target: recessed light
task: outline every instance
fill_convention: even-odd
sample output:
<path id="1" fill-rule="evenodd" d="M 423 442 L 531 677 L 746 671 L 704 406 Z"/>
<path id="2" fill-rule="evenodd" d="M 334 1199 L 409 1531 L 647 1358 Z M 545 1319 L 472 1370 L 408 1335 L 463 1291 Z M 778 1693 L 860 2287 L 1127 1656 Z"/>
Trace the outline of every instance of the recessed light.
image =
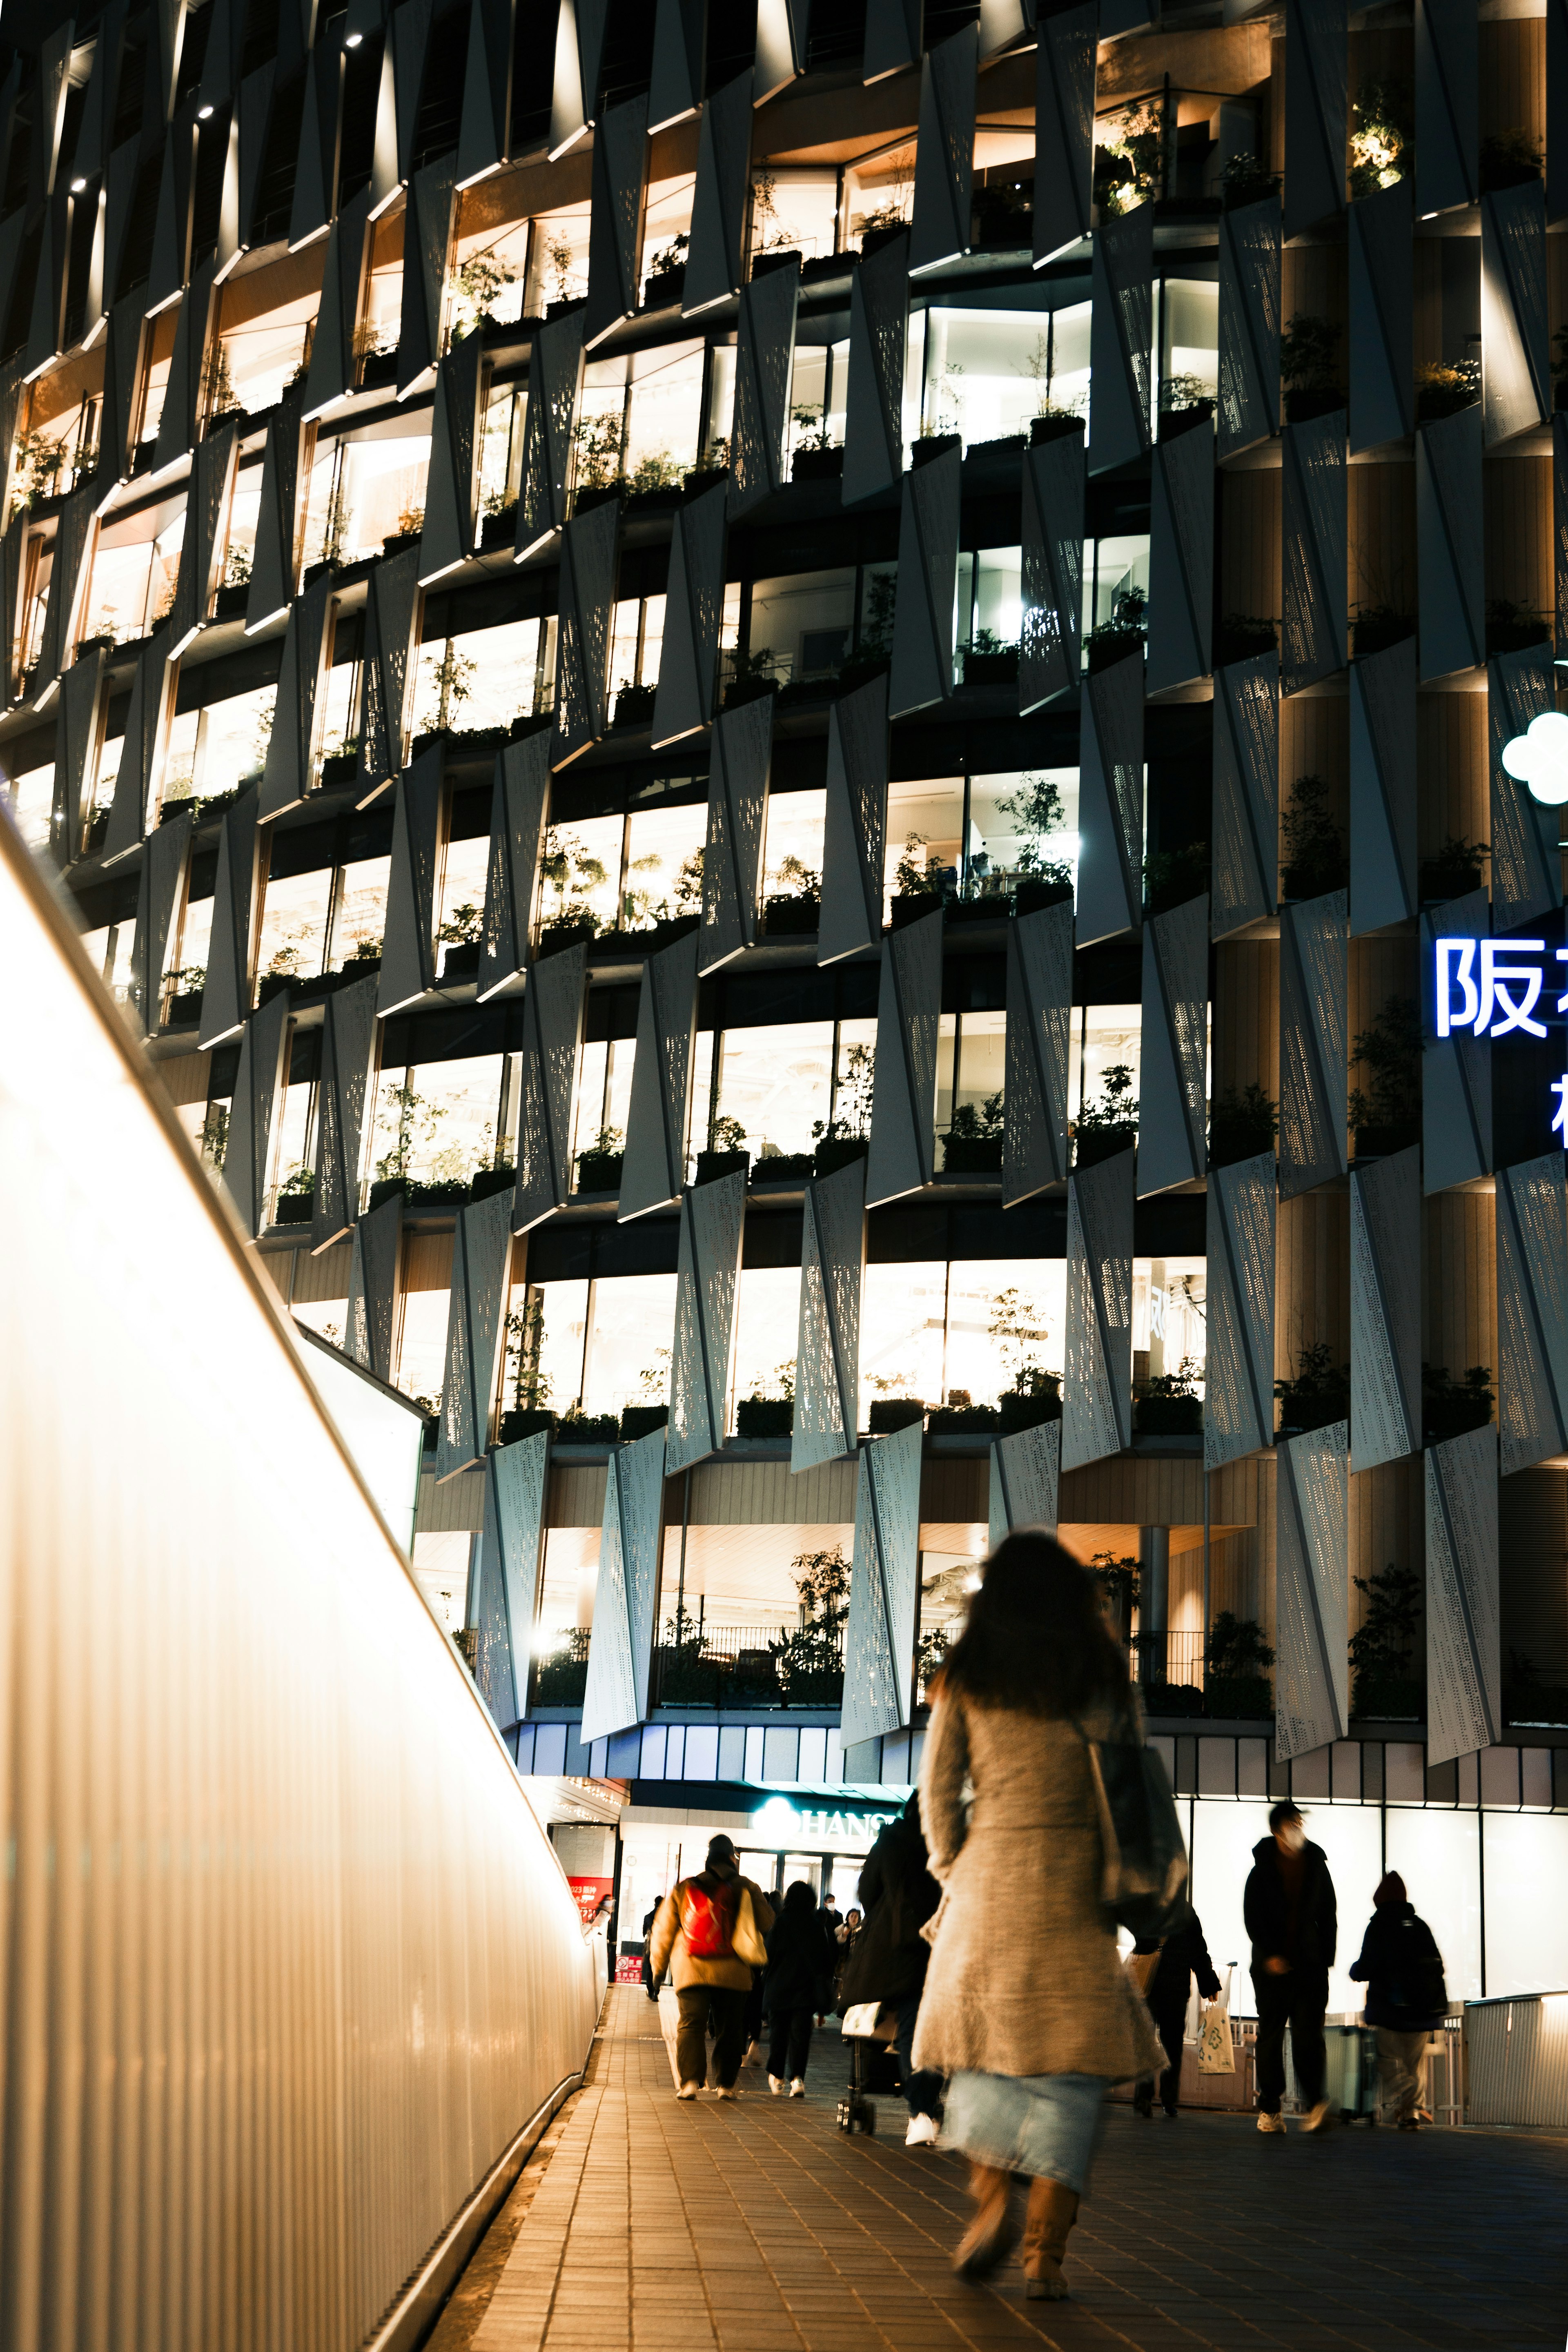
<path id="1" fill-rule="evenodd" d="M 361 45 L 363 38 L 363 34 L 357 32 L 347 35 L 345 41 L 345 47 L 349 48 L 354 48 Z"/>
<path id="2" fill-rule="evenodd" d="M 201 107 L 198 110 L 198 119 L 204 121 L 211 118 L 215 110 L 211 104 L 207 104 Z"/>
<path id="3" fill-rule="evenodd" d="M 88 183 L 85 177 L 77 177 L 70 182 L 70 193 L 79 194 L 85 192 Z"/>

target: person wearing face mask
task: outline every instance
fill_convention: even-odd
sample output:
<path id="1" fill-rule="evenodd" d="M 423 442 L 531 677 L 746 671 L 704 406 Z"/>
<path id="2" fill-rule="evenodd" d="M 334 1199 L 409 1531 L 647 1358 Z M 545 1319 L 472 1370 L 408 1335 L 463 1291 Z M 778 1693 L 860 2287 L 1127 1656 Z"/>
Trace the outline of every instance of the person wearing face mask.
<path id="1" fill-rule="evenodd" d="M 1291 2032 L 1294 2072 L 1309 2105 L 1303 2126 L 1309 2133 L 1322 2130 L 1329 2119 L 1329 2105 L 1323 2095 L 1326 2058 L 1323 2027 L 1328 1998 L 1328 1973 L 1335 1956 L 1337 1927 L 1335 1895 L 1323 1849 L 1307 1839 L 1300 1810 L 1286 1799 L 1270 1807 L 1269 1836 L 1258 1843 L 1244 1896 L 1244 1920 L 1251 1943 L 1251 1975 L 1258 2003 L 1257 2079 L 1259 2132 L 1282 2135 L 1286 2128 L 1280 2111 L 1285 2084 L 1282 2040 L 1288 2024 Z"/>

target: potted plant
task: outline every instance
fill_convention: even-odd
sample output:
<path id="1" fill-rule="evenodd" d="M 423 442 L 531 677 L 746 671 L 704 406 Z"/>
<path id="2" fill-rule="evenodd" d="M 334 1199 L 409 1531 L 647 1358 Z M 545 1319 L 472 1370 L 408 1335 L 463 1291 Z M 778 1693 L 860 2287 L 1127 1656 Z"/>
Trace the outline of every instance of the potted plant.
<path id="1" fill-rule="evenodd" d="M 763 899 L 763 930 L 767 937 L 792 936 L 816 936 L 820 919 L 820 876 L 792 854 L 787 854 L 768 879 L 770 884 Z"/>
<path id="2" fill-rule="evenodd" d="M 1385 604 L 1356 605 L 1352 615 L 1352 658 L 1360 659 L 1382 651 L 1416 635 L 1416 615 Z"/>
<path id="3" fill-rule="evenodd" d="M 1487 1425 L 1491 1421 L 1495 1403 L 1490 1369 L 1483 1364 L 1468 1367 L 1459 1380 L 1452 1377 L 1445 1367 L 1422 1364 L 1423 1445 L 1430 1445 Z"/>
<path id="4" fill-rule="evenodd" d="M 445 948 L 440 977 L 448 981 L 478 978 L 483 928 L 483 909 L 467 901 L 454 908 L 437 931 L 437 942 Z"/>
<path id="5" fill-rule="evenodd" d="M 205 967 L 184 967 L 175 969 L 168 975 L 172 989 L 167 1023 L 171 1025 L 185 1024 L 200 1020 L 205 987 Z"/>
<path id="6" fill-rule="evenodd" d="M 643 307 L 647 310 L 662 309 L 679 302 L 683 294 L 687 254 L 689 247 L 689 236 L 683 232 L 676 235 L 668 245 L 656 252 L 649 260 L 643 287 Z"/>
<path id="7" fill-rule="evenodd" d="M 1156 850 L 1145 856 L 1142 872 L 1142 911 L 1148 916 L 1171 909 L 1207 892 L 1210 886 L 1210 851 L 1207 840 L 1189 844 L 1173 850 Z"/>
<path id="8" fill-rule="evenodd" d="M 297 1165 L 279 1184 L 276 1207 L 276 1222 L 279 1224 L 310 1223 L 313 1209 L 314 1171 L 303 1165 Z"/>
<path id="9" fill-rule="evenodd" d="M 619 1193 L 624 1164 L 624 1134 L 622 1130 L 603 1125 L 593 1141 L 577 1158 L 577 1190 L 584 1193 Z"/>
<path id="10" fill-rule="evenodd" d="M 1420 861 L 1419 895 L 1423 903 L 1445 903 L 1470 893 L 1481 887 L 1485 865 L 1489 853 L 1489 843 L 1471 843 L 1466 836 L 1447 835 L 1439 850 Z"/>
<path id="11" fill-rule="evenodd" d="M 601 1446 L 616 1443 L 621 1435 L 619 1421 L 615 1414 L 585 1415 L 575 1402 L 557 1424 L 557 1437 L 563 1444 Z"/>
<path id="12" fill-rule="evenodd" d="M 1282 821 L 1283 854 L 1280 880 L 1284 897 L 1297 900 L 1310 899 L 1348 887 L 1348 856 L 1344 837 L 1331 811 L 1329 787 L 1320 775 L 1309 773 L 1299 776 L 1292 786 L 1290 803 Z"/>
<path id="13" fill-rule="evenodd" d="M 1010 1434 L 1061 1418 L 1062 1410 L 1060 1391 L 1061 1374 L 1026 1364 L 1018 1370 L 1012 1388 L 1001 1394 L 997 1404 L 1002 1433 Z"/>
<path id="14" fill-rule="evenodd" d="M 621 688 L 616 694 L 612 725 L 617 730 L 643 727 L 651 723 L 657 695 L 656 685 L 634 684 Z"/>
<path id="15" fill-rule="evenodd" d="M 1209 1157 L 1211 1168 L 1223 1167 L 1274 1150 L 1279 1125 L 1277 1105 L 1261 1086 L 1252 1081 L 1240 1094 L 1234 1087 L 1211 1102 L 1209 1119 Z"/>
<path id="16" fill-rule="evenodd" d="M 828 1120 L 813 1122 L 815 1173 L 824 1177 L 868 1152 L 875 1066 L 875 1047 L 858 1042 L 848 1048 L 837 1086 L 834 1114 Z"/>
<path id="17" fill-rule="evenodd" d="M 1285 390 L 1285 412 L 1288 425 L 1300 424 L 1343 408 L 1346 401 L 1339 350 L 1342 331 L 1337 324 L 1318 314 L 1297 313 L 1289 320 L 1280 338 L 1280 373 Z"/>
<path id="18" fill-rule="evenodd" d="M 739 1437 L 755 1440 L 780 1440 L 790 1437 L 793 1430 L 794 1394 L 776 1396 L 754 1395 L 736 1401 L 736 1433 Z"/>
<path id="19" fill-rule="evenodd" d="M 1142 1384 L 1134 1403 L 1134 1434 L 1141 1436 L 1195 1436 L 1203 1434 L 1203 1402 L 1196 1392 L 1196 1381 L 1202 1369 L 1196 1360 L 1184 1356 L 1175 1372 L 1150 1376 Z"/>
<path id="20" fill-rule="evenodd" d="M 1334 1367 L 1328 1342 L 1303 1344 L 1297 1356 L 1295 1372 L 1275 1383 L 1275 1394 L 1279 1405 L 1279 1437 L 1282 1439 L 1349 1420 L 1350 1403 L 1349 1364 Z"/>
<path id="21" fill-rule="evenodd" d="M 668 1425 L 668 1404 L 652 1403 L 629 1403 L 623 1408 L 619 1420 L 619 1436 L 622 1442 L 633 1442 Z"/>
<path id="22" fill-rule="evenodd" d="M 1216 668 L 1265 655 L 1278 653 L 1279 625 L 1273 618 L 1227 612 L 1215 627 L 1213 656 Z"/>
<path id="23" fill-rule="evenodd" d="M 1273 1715 L 1273 1696 L 1268 1671 L 1275 1662 L 1275 1650 L 1265 1642 L 1259 1624 L 1254 1619 L 1240 1619 L 1227 1610 L 1215 1616 L 1205 1650 L 1205 1700 L 1210 1719 L 1251 1719 Z"/>
<path id="24" fill-rule="evenodd" d="M 907 835 L 895 868 L 891 905 L 891 928 L 900 929 L 936 910 L 943 903 L 949 890 L 956 887 L 956 869 L 919 855 L 927 847 L 927 836 L 913 831 Z"/>
<path id="25" fill-rule="evenodd" d="M 1004 1092 L 999 1089 L 977 1107 L 971 1103 L 960 1104 L 953 1110 L 944 1143 L 943 1171 L 949 1174 L 1000 1173 L 1003 1163 L 1004 1136 Z"/>
<path id="26" fill-rule="evenodd" d="M 982 625 L 963 649 L 963 680 L 966 685 L 1016 684 L 1018 677 L 1019 648 L 1016 643 L 1005 643 L 988 627 Z"/>
<path id="27" fill-rule="evenodd" d="M 765 1145 L 752 1166 L 751 1177 L 752 1185 L 783 1184 L 800 1185 L 816 1172 L 814 1156 L 811 1152 L 786 1154 Z"/>
<path id="28" fill-rule="evenodd" d="M 1352 1064 L 1370 1072 L 1370 1087 L 1353 1087 L 1349 1097 L 1348 1121 L 1354 1134 L 1356 1160 L 1392 1154 L 1421 1139 L 1420 1072 L 1422 1044 L 1419 1007 L 1413 999 L 1390 998 L 1369 1027 L 1355 1037 L 1352 1051 Z"/>
<path id="29" fill-rule="evenodd" d="M 1117 1064 L 1106 1068 L 1100 1101 L 1085 1103 L 1073 1125 L 1075 1166 L 1082 1169 L 1117 1155 L 1137 1142 L 1139 1106 L 1133 1092 L 1131 1066 Z"/>
<path id="30" fill-rule="evenodd" d="M 736 1172 L 744 1172 L 750 1167 L 750 1153 L 745 1150 L 746 1131 L 737 1119 L 727 1114 L 715 1117 L 710 1123 L 708 1148 L 697 1154 L 696 1181 L 700 1184 Z"/>
<path id="31" fill-rule="evenodd" d="M 928 1416 L 927 1425 L 930 1434 L 987 1434 L 999 1431 L 1001 1424 L 999 1410 L 994 1406 L 975 1405 L 968 1390 L 949 1390 L 944 1404 L 931 1410 Z"/>
<path id="32" fill-rule="evenodd" d="M 1222 198 L 1224 209 L 1228 211 L 1241 208 L 1271 197 L 1278 203 L 1280 184 L 1279 176 L 1268 173 L 1261 159 L 1250 152 L 1231 155 L 1226 159 L 1222 174 Z"/>
<path id="33" fill-rule="evenodd" d="M 798 482 L 836 479 L 842 478 L 844 459 L 843 444 L 836 444 L 827 426 L 825 403 L 794 408 L 791 415 L 799 434 L 792 458 L 792 479 Z"/>
<path id="34" fill-rule="evenodd" d="M 1110 618 L 1089 630 L 1082 639 L 1088 669 L 1091 675 L 1099 675 L 1123 659 L 1143 655 L 1147 625 L 1147 593 L 1135 583 L 1118 593 Z"/>
<path id="35" fill-rule="evenodd" d="M 1510 1647 L 1503 1684 L 1503 1710 L 1505 1722 L 1520 1727 L 1555 1727 L 1568 1725 L 1568 1686 L 1543 1685 L 1531 1659 Z"/>
<path id="36" fill-rule="evenodd" d="M 534 1661 L 532 1702 L 538 1706 L 580 1707 L 584 1696 L 592 1629 L 579 1627 L 559 1637 L 559 1646 Z"/>
<path id="37" fill-rule="evenodd" d="M 1424 1679 L 1413 1662 L 1415 1638 L 1421 1621 L 1423 1580 L 1415 1571 L 1391 1564 L 1369 1578 L 1352 1577 L 1352 1582 L 1366 1599 L 1363 1622 L 1348 1642 L 1352 1673 L 1351 1716 L 1386 1721 L 1421 1721 L 1426 1706 Z"/>
<path id="38" fill-rule="evenodd" d="M 885 1393 L 873 1399 L 869 1405 L 868 1428 L 871 1434 L 889 1433 L 924 1423 L 925 1406 L 921 1401 L 904 1395 Z M 894 1384 L 890 1380 L 886 1385 L 890 1391 Z"/>
<path id="39" fill-rule="evenodd" d="M 1509 598 L 1490 598 L 1486 606 L 1486 648 L 1489 657 L 1552 642 L 1552 627 L 1549 614 Z"/>
<path id="40" fill-rule="evenodd" d="M 1396 183 L 1409 170 L 1409 157 L 1414 140 L 1413 84 L 1405 76 L 1362 79 L 1353 107 L 1350 142 L 1349 184 L 1352 199 L 1362 199 Z"/>

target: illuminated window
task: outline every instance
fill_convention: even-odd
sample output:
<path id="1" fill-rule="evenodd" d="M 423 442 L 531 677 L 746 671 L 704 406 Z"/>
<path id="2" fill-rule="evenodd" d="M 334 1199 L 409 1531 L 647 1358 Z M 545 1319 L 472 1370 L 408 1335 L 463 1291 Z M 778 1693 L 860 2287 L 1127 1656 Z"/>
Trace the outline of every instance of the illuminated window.
<path id="1" fill-rule="evenodd" d="M 785 1376 L 794 1376 L 798 1336 L 799 1272 L 794 1267 L 741 1269 L 736 1310 L 736 1335 L 732 1397 L 783 1396 Z"/>
<path id="2" fill-rule="evenodd" d="M 1083 553 L 1083 659 L 1086 669 L 1090 656 L 1087 640 L 1091 630 L 1112 626 L 1142 627 L 1149 588 L 1150 541 L 1147 534 L 1123 534 L 1085 541 Z"/>
<path id="3" fill-rule="evenodd" d="M 373 1180 L 458 1187 L 468 1185 L 479 1171 L 494 1165 L 504 1056 L 494 1055 L 384 1070 L 378 1083 L 371 1151 Z"/>
<path id="4" fill-rule="evenodd" d="M 756 581 L 752 587 L 748 656 L 752 675 L 769 675 L 783 683 L 830 678 L 850 653 L 853 632 L 856 575 L 852 569 L 840 569 Z"/>
<path id="5" fill-rule="evenodd" d="M 437 934 L 444 963 L 455 947 L 470 946 L 479 940 L 486 894 L 489 845 L 488 833 L 449 842 L 446 849 L 437 916 Z"/>
<path id="6" fill-rule="evenodd" d="M 542 866 L 540 915 L 542 935 L 549 934 L 552 927 L 590 923 L 595 931 L 616 929 L 618 911 L 625 818 L 617 815 L 551 825 Z"/>
<path id="7" fill-rule="evenodd" d="M 380 953 L 384 929 L 390 857 L 379 856 L 352 862 L 340 867 L 331 931 L 331 969 L 341 969 L 351 961 L 365 961 Z"/>
<path id="8" fill-rule="evenodd" d="M 770 166 L 753 171 L 750 252 L 753 258 L 768 252 L 798 251 L 804 261 L 832 254 L 837 245 L 838 179 L 836 170 Z"/>
<path id="9" fill-rule="evenodd" d="M 230 277 L 224 282 L 209 386 L 209 409 L 216 415 L 236 407 L 254 416 L 274 406 L 305 365 L 311 331 L 319 310 L 326 247 L 318 241 L 265 268 Z"/>
<path id="10" fill-rule="evenodd" d="M 1200 1257 L 1138 1258 L 1133 1261 L 1132 1342 L 1136 1370 L 1138 1358 L 1146 1356 L 1148 1377 L 1168 1377 L 1185 1370 L 1198 1394 L 1204 1393 L 1206 1352 L 1206 1259 Z"/>
<path id="11" fill-rule="evenodd" d="M 976 896 L 1010 891 L 1020 883 L 1041 878 L 1044 869 L 1065 866 L 1069 882 L 1076 877 L 1079 852 L 1078 829 L 1079 772 L 1076 767 L 975 775 L 970 779 L 965 870 L 966 894 Z"/>
<path id="12" fill-rule="evenodd" d="M 1218 380 L 1218 282 L 1167 278 L 1155 282 L 1156 323 L 1155 339 L 1159 367 L 1156 398 L 1159 410 L 1180 410 L 1204 399 L 1216 399 Z"/>
<path id="13" fill-rule="evenodd" d="M 1058 386 L 1053 349 L 1053 314 L 1045 310 L 1008 311 L 931 308 L 926 316 L 922 421 L 929 432 L 960 434 L 968 446 L 1028 433 L 1032 417 L 1057 408 L 1078 408 L 1079 394 L 1077 369 L 1064 372 L 1064 381 Z M 1071 355 L 1072 334 L 1064 334 L 1064 357 Z"/>
<path id="14" fill-rule="evenodd" d="M 831 343 L 796 343 L 791 388 L 789 448 L 792 457 L 795 452 L 842 446 L 845 439 L 849 343 L 847 338 Z"/>
<path id="15" fill-rule="evenodd" d="M 546 318 L 552 306 L 569 304 L 584 297 L 587 288 L 590 206 L 586 201 L 539 215 L 534 218 L 523 316 Z"/>
<path id="16" fill-rule="evenodd" d="M 947 1265 L 943 1261 L 872 1264 L 867 1267 L 862 1296 L 860 1336 L 860 1427 L 868 1428 L 871 1402 L 883 1396 L 936 1401 L 942 1393 Z"/>
<path id="17" fill-rule="evenodd" d="M 415 707 L 415 732 L 509 729 L 516 718 L 532 716 L 538 707 L 542 667 L 553 665 L 555 624 L 552 616 L 547 623 L 536 617 L 430 641 L 420 649 Z"/>
<path id="18" fill-rule="evenodd" d="M 1033 1370 L 1060 1374 L 1065 1362 L 1065 1262 L 1058 1259 L 953 1261 L 948 1270 L 942 1390 L 928 1391 L 928 1402 L 956 1390 L 967 1391 L 973 1402 L 991 1404 L 1016 1386 L 1020 1374 Z"/>
<path id="19" fill-rule="evenodd" d="M 621 1412 L 626 1405 L 668 1402 L 677 1277 L 672 1274 L 602 1277 L 592 1284 L 584 1381 L 584 1411 L 590 1416 Z"/>
<path id="20" fill-rule="evenodd" d="M 707 814 L 705 803 L 634 812 L 626 822 L 626 872 L 621 919 L 622 928 L 635 931 L 676 916 L 700 912 L 701 900 L 700 858 L 706 841 Z"/>
<path id="21" fill-rule="evenodd" d="M 814 901 L 820 887 L 826 801 L 825 791 L 770 793 L 765 814 L 764 900 L 769 902 L 769 923 L 788 914 L 790 902 Z M 809 929 L 816 929 L 816 915 L 812 912 Z"/>
<path id="22" fill-rule="evenodd" d="M 644 300 L 647 300 L 647 281 L 686 266 L 695 187 L 695 173 L 685 173 L 649 181 L 645 208 L 643 237 L 643 262 Z"/>
<path id="23" fill-rule="evenodd" d="M 963 839 L 963 786 L 962 779 L 890 784 L 889 789 L 885 858 L 885 890 L 888 902 L 894 895 L 944 891 L 956 886 Z M 884 904 L 884 921 L 891 920 L 890 904 Z"/>
<path id="24" fill-rule="evenodd" d="M 327 867 L 291 877 L 268 878 L 265 891 L 257 961 L 258 982 L 279 978 L 294 982 L 313 979 L 322 971 L 331 897 L 332 870 Z"/>
<path id="25" fill-rule="evenodd" d="M 1130 1070 L 1131 1099 L 1137 1099 L 1141 1067 L 1142 1006 L 1138 1004 L 1120 1005 L 1100 1004 L 1075 1007 L 1069 1042 L 1068 1102 L 1070 1117 L 1101 1099 L 1109 1071 L 1119 1066 Z"/>
<path id="26" fill-rule="evenodd" d="M 829 1021 L 726 1030 L 721 1036 L 717 1116 L 738 1122 L 759 1173 L 765 1174 L 769 1157 L 811 1153 L 815 1125 L 826 1122 L 830 1108 L 834 1024 Z"/>
<path id="27" fill-rule="evenodd" d="M 847 242 L 859 243 L 867 234 L 909 225 L 912 211 L 915 151 L 913 141 L 901 141 L 861 159 L 845 172 L 844 205 Z"/>

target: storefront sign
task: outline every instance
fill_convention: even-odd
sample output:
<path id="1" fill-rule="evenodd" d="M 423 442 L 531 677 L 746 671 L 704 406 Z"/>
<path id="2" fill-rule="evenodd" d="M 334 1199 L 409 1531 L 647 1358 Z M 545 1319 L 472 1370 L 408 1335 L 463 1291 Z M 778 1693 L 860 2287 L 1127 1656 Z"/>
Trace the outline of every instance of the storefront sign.
<path id="1" fill-rule="evenodd" d="M 614 1891 L 613 1877 L 589 1877 L 569 1876 L 568 1883 L 577 1902 L 584 1929 L 591 1928 L 598 1915 L 601 1906 L 608 1901 Z"/>
<path id="2" fill-rule="evenodd" d="M 1568 1013 L 1568 989 L 1542 999 L 1549 978 L 1557 989 L 1568 981 L 1568 948 L 1550 949 L 1542 940 L 1497 940 L 1444 937 L 1434 941 L 1434 997 L 1436 1036 L 1441 1039 L 1467 1031 L 1496 1042 L 1514 1034 L 1544 1041 L 1550 1033 L 1542 1013 L 1551 1005 L 1559 1014 Z M 1568 1150 L 1568 1076 L 1551 1082 L 1556 1106 L 1552 1125 Z"/>
<path id="3" fill-rule="evenodd" d="M 1534 799 L 1546 805 L 1559 805 L 1568 801 L 1568 715 L 1550 710 L 1533 719 L 1524 735 L 1510 739 L 1502 751 L 1501 762 L 1506 772 L 1516 780 L 1524 782 Z"/>
<path id="4" fill-rule="evenodd" d="M 779 1796 L 769 1799 L 752 1817 L 753 1830 L 771 1843 L 808 1847 L 830 1843 L 873 1841 L 880 1831 L 899 1816 L 893 1811 L 850 1811 L 826 1809 L 804 1810 Z"/>

